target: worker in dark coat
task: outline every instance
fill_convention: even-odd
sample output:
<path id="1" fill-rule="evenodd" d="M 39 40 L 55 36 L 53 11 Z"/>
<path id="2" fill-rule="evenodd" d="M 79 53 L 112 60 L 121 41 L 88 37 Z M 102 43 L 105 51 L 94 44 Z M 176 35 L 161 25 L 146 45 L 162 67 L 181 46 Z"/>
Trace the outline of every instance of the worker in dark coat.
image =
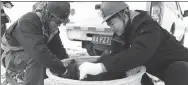
<path id="1" fill-rule="evenodd" d="M 59 34 L 59 31 L 58 26 L 59 26 L 63 23 L 65 26 L 67 22 L 68 24 L 70 11 L 70 6 L 69 2 L 47 2 L 43 10 L 36 12 L 29 12 L 25 14 L 20 18 L 7 30 L 2 38 L 1 48 L 3 49 L 2 59 L 5 67 L 11 72 L 11 71 L 16 72 L 25 71 L 24 80 L 23 78 L 24 84 L 25 85 L 44 85 L 44 75 L 45 69 L 43 68 L 50 68 L 50 69 L 54 74 L 61 75 L 65 73 L 66 69 L 61 61 L 63 59 L 68 58 L 67 52 L 62 44 Z"/>
<path id="2" fill-rule="evenodd" d="M 87 74 L 92 75 L 98 75 L 102 73 L 109 75 L 105 76 L 109 79 L 117 78 L 121 78 L 125 76 L 125 72 L 136 67 L 144 65 L 146 67 L 146 71 L 151 74 L 159 78 L 165 82 L 165 85 L 188 85 L 188 50 L 176 40 L 177 39 L 166 30 L 164 29 L 145 12 L 140 10 L 129 10 L 128 5 L 123 2 L 103 2 L 101 5 L 101 11 L 104 19 L 110 27 L 114 29 L 114 35 L 112 41 L 112 50 L 111 54 L 107 55 L 103 55 L 98 63 L 85 62 L 79 66 L 80 75 L 80 79 L 83 79 L 87 77 Z M 142 85 L 154 85 L 145 73 L 142 80 Z"/>
<path id="3" fill-rule="evenodd" d="M 1 38 L 4 33 L 6 29 L 6 23 L 10 22 L 9 17 L 5 12 L 3 8 L 4 7 L 11 9 L 14 5 L 9 1 L 2 1 L 1 4 Z"/>

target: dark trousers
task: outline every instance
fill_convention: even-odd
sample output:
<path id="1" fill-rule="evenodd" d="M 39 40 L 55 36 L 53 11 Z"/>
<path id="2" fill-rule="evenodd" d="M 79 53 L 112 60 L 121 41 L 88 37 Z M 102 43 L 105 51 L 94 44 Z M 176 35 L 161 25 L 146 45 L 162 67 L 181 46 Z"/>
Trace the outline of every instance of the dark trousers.
<path id="1" fill-rule="evenodd" d="M 45 69 L 44 65 L 43 65 L 39 62 L 35 60 L 34 61 L 31 57 L 30 58 L 28 54 L 23 51 L 19 51 L 15 52 L 8 56 L 13 57 L 11 60 L 9 65 L 7 64 L 5 64 L 5 67 L 8 67 L 8 70 L 18 72 L 22 71 L 23 73 L 17 75 L 21 75 L 17 78 L 23 79 L 23 85 L 44 85 L 44 67 Z M 6 60 L 10 59 L 7 55 L 5 58 L 5 62 L 7 62 Z M 24 71 L 21 70 L 25 69 L 24 70 Z"/>
<path id="2" fill-rule="evenodd" d="M 1 37 L 2 37 L 6 30 L 6 24 L 1 24 Z"/>
<path id="3" fill-rule="evenodd" d="M 19 73 L 17 77 L 22 80 L 23 80 L 23 85 L 44 85 L 44 79 L 47 78 L 46 71 L 46 67 L 44 65 L 37 61 L 32 59 L 28 54 L 23 51 L 18 51 L 20 52 L 15 52 L 12 54 L 12 58 L 14 56 L 13 60 L 11 60 L 11 64 L 9 64 L 13 66 L 10 66 L 11 68 L 7 70 L 14 71 L 12 70 L 16 71 L 20 71 L 20 69 L 24 69 L 25 70 L 21 72 L 23 73 Z M 9 57 L 4 57 L 7 58 Z M 7 67 L 6 65 L 5 67 Z"/>
<path id="4" fill-rule="evenodd" d="M 44 65 L 43 65 L 38 62 L 34 60 L 32 60 L 32 62 L 31 60 L 26 68 L 25 74 L 24 77 L 24 85 L 44 85 L 44 72 L 43 74 L 44 70 Z"/>
<path id="5" fill-rule="evenodd" d="M 153 75 L 159 78 L 164 81 L 165 85 L 188 85 L 188 62 L 182 61 L 179 61 L 175 62 L 169 65 L 167 69 L 165 69 L 164 73 L 152 73 L 154 74 L 150 73 Z M 152 82 L 152 81 L 148 76 L 147 74 L 144 74 L 142 80 L 142 85 L 154 85 Z"/>

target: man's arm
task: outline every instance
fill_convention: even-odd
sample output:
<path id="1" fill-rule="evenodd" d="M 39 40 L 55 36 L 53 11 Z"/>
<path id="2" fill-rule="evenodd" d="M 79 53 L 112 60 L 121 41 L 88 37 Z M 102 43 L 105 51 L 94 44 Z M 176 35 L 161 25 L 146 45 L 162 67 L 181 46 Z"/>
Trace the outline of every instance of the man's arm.
<path id="1" fill-rule="evenodd" d="M 159 29 L 155 27 L 157 25 L 152 24 L 150 25 L 145 27 L 139 35 L 140 36 L 135 37 L 135 38 L 132 43 L 130 48 L 128 48 L 125 52 L 125 50 L 113 56 L 103 57 L 106 58 L 101 60 L 103 60 L 102 62 L 109 73 L 111 70 L 112 72 L 117 71 L 124 71 L 124 72 L 131 69 L 136 67 L 142 65 L 149 60 L 156 51 L 159 45 L 160 41 L 160 33 Z"/>
<path id="2" fill-rule="evenodd" d="M 48 67 L 54 72 L 61 74 L 65 72 L 66 69 L 65 68 L 62 62 L 58 59 L 56 55 L 52 54 L 52 52 L 48 49 L 44 40 L 43 33 L 42 35 L 41 23 L 39 17 L 35 15 L 37 14 L 32 13 L 28 13 L 20 19 L 18 24 L 18 28 L 15 29 L 16 33 L 15 32 L 14 36 L 19 43 L 23 46 L 25 52 L 29 54 L 31 57 L 33 59 Z"/>
<path id="3" fill-rule="evenodd" d="M 59 35 L 59 33 L 56 35 L 55 35 L 53 39 L 48 43 L 48 47 L 51 51 L 51 52 L 57 56 L 60 60 L 67 58 L 68 58 L 68 56 L 67 52 L 62 43 L 61 39 Z"/>

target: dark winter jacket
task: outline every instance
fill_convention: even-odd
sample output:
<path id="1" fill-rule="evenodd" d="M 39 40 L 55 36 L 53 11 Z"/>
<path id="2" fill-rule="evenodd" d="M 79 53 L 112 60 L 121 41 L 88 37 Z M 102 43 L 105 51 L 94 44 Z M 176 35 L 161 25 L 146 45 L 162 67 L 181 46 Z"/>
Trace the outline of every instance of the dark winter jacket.
<path id="1" fill-rule="evenodd" d="M 55 35 L 49 43 L 47 43 L 48 39 L 48 37 L 44 35 L 44 32 L 50 33 L 46 30 L 45 31 L 42 28 L 42 22 L 41 22 L 39 17 L 34 12 L 30 12 L 24 15 L 7 30 L 6 35 L 5 33 L 8 43 L 12 46 L 23 46 L 25 52 L 29 54 L 31 58 L 48 67 L 54 72 L 60 73 L 64 73 L 65 69 L 65 68 L 62 62 L 61 63 L 61 59 L 68 58 L 65 48 L 64 48 L 60 39 L 59 33 Z M 12 28 L 15 28 L 10 32 L 9 30 Z M 47 26 L 43 26 L 46 28 L 47 29 Z"/>
<path id="2" fill-rule="evenodd" d="M 130 69 L 134 68 L 138 66 L 145 65 L 147 69 L 147 72 L 151 73 L 162 72 L 168 67 L 168 65 L 175 61 L 188 61 L 188 51 L 184 46 L 180 44 L 180 42 L 176 40 L 176 38 L 169 33 L 169 32 L 164 29 L 146 13 L 147 12 L 137 10 L 140 14 L 135 17 L 129 26 L 125 28 L 125 32 L 122 36 L 118 37 L 115 34 L 112 40 L 112 53 L 113 54 L 109 55 L 102 56 L 101 60 L 108 72 L 124 72 Z"/>

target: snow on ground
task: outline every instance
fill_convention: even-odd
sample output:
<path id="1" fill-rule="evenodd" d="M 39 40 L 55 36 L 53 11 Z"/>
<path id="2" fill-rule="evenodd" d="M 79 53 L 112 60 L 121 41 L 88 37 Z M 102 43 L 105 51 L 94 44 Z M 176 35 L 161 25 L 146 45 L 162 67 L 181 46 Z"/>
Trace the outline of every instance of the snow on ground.
<path id="1" fill-rule="evenodd" d="M 60 26 L 60 36 L 63 44 L 67 51 L 71 58 L 72 57 L 84 56 L 88 55 L 86 49 L 83 49 L 81 46 L 82 43 L 78 41 L 70 41 L 67 36 L 66 29 L 66 27 L 64 26 Z"/>
<path id="2" fill-rule="evenodd" d="M 5 69 L 1 64 L 1 83 L 4 81 L 5 77 L 4 72 L 5 74 Z"/>

